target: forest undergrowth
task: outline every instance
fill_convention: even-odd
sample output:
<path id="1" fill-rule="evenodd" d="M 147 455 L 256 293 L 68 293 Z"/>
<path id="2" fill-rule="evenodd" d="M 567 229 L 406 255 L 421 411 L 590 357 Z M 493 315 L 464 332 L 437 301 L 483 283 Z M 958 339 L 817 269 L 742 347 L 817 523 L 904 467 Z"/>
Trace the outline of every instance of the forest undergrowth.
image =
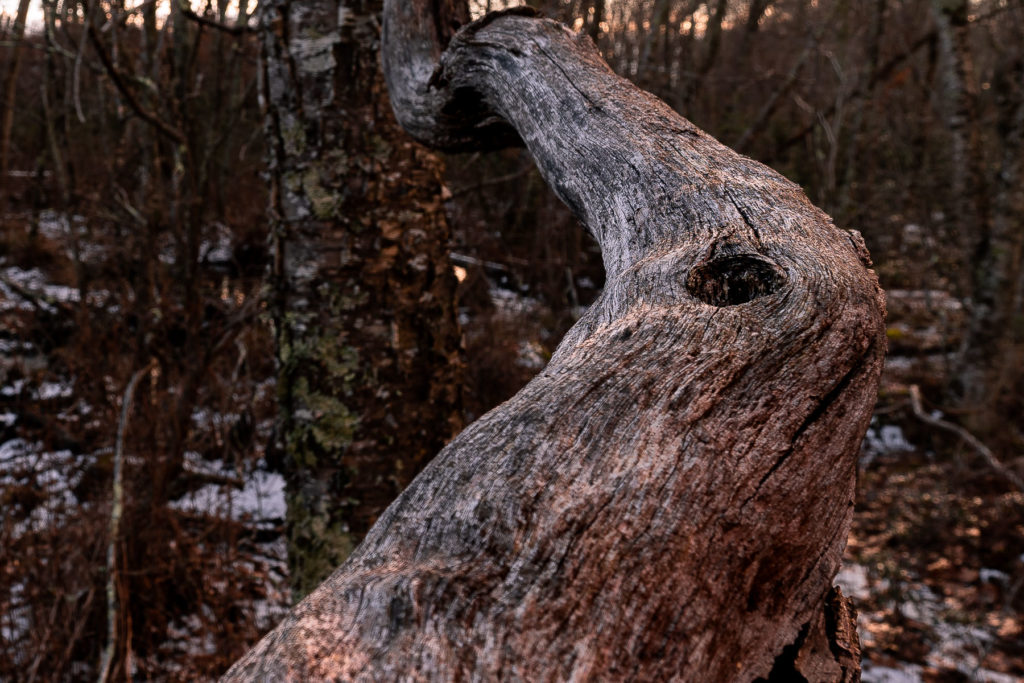
<path id="1" fill-rule="evenodd" d="M 21 680 L 93 679 L 106 631 L 103 586 L 110 507 L 110 469 L 124 388 L 111 373 L 132 364 L 115 342 L 129 324 L 120 313 L 129 304 L 115 282 L 96 277 L 86 292 L 70 286 L 69 236 L 76 222 L 49 211 L 12 217 L 0 250 L 0 313 L 4 354 L 0 392 L 0 490 L 4 511 L 0 541 L 5 550 L 0 585 L 0 678 Z M 907 382 L 923 382 L 909 356 L 896 353 L 889 358 L 878 409 L 864 444 L 857 514 L 839 583 L 855 600 L 860 616 L 867 681 L 1013 681 L 1024 675 L 1024 497 L 955 438 L 915 419 L 906 395 Z M 268 325 L 255 315 L 239 333 L 232 352 L 211 367 L 209 379 L 190 416 L 183 471 L 165 505 L 156 508 L 141 498 L 129 499 L 127 518 L 136 520 L 132 551 L 146 554 L 142 572 L 119 579 L 127 618 L 146 621 L 145 640 L 131 644 L 133 678 L 163 680 L 199 680 L 214 677 L 273 624 L 289 604 L 283 540 L 284 494 L 281 476 L 268 470 L 264 452 L 274 424 L 274 386 Z M 463 278 L 460 313 L 467 341 L 469 406 L 478 414 L 507 397 L 541 368 L 574 315 L 562 299 L 561 313 L 546 300 L 543 276 L 531 282 L 512 249 L 477 241 L 456 230 Z M 127 471 L 130 479 L 152 477 L 149 421 L 158 420 L 169 392 L 156 369 L 148 371 L 136 390 L 128 423 Z M 260 293 L 258 280 L 223 274 L 235 247 L 227 236 L 206 246 L 210 285 L 228 316 Z M 925 310 L 888 320 L 906 336 L 928 332 L 936 313 Z M 568 277 L 590 298 L 598 291 L 585 239 L 580 264 Z M 78 245 L 100 262 L 108 246 L 82 238 Z M 932 305 L 956 306 L 934 291 Z M 146 492 L 147 485 L 138 480 L 130 490 Z"/>

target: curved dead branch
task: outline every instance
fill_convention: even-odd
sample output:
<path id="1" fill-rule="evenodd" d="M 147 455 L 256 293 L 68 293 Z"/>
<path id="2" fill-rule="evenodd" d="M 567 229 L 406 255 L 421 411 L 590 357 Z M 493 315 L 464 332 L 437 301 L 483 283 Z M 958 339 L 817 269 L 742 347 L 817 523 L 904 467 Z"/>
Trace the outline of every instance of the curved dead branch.
<path id="1" fill-rule="evenodd" d="M 460 28 L 449 41 L 428 0 L 386 2 L 383 59 L 396 114 L 419 141 L 446 149 L 520 142 L 530 150 L 546 180 L 600 242 L 607 274 L 606 290 L 560 344 L 548 366 L 520 393 L 470 426 L 442 452 L 384 514 L 351 558 L 228 673 L 226 680 L 271 679 L 583 680 L 611 679 L 724 681 L 800 673 L 815 680 L 856 680 L 856 656 L 844 645 L 853 627 L 851 612 L 825 605 L 848 533 L 853 506 L 858 446 L 869 421 L 884 351 L 883 300 L 859 234 L 839 230 L 796 186 L 775 172 L 724 147 L 658 100 L 611 72 L 587 37 L 522 10 L 494 14 Z"/>

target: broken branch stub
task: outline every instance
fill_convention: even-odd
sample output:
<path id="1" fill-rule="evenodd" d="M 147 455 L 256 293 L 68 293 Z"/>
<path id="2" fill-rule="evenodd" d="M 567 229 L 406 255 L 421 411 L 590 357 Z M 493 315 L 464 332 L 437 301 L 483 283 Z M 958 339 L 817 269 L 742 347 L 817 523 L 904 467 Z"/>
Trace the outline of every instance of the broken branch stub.
<path id="1" fill-rule="evenodd" d="M 589 41 L 557 23 L 513 11 L 463 26 L 442 52 L 435 23 L 423 22 L 434 2 L 419 0 L 385 3 L 384 64 L 399 121 L 422 142 L 446 149 L 518 139 L 529 148 L 546 180 L 600 242 L 608 277 L 604 292 L 562 341 L 547 367 L 517 395 L 470 426 L 436 457 L 385 513 L 349 560 L 228 673 L 227 679 L 274 678 L 541 680 L 596 679 L 739 681 L 799 672 L 810 680 L 857 680 L 856 627 L 846 603 L 830 591 L 852 517 L 858 445 L 869 421 L 885 346 L 883 299 L 859 236 L 839 230 L 791 181 L 716 142 L 660 101 L 612 73 Z"/>

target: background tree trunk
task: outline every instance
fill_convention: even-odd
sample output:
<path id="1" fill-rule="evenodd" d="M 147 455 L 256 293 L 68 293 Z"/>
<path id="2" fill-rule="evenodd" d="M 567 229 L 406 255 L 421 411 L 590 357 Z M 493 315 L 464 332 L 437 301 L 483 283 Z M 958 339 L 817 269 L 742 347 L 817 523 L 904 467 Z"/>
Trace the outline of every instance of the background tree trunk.
<path id="1" fill-rule="evenodd" d="M 6 184 L 7 175 L 9 170 L 11 135 L 13 124 L 15 105 L 17 79 L 24 49 L 23 40 L 29 0 L 19 0 L 19 2 L 12 33 L 12 56 L 5 79 L 2 121 L 0 121 L 0 176 Z"/>
<path id="2" fill-rule="evenodd" d="M 964 291 L 969 297 L 969 318 L 955 379 L 962 408 L 968 413 L 967 424 L 983 433 L 998 430 L 1001 421 L 998 410 L 1013 375 L 1012 366 L 1018 363 L 1012 348 L 1022 338 L 1020 320 L 1021 306 L 1012 293 L 1018 280 L 1024 236 L 1015 194 L 1019 192 L 1021 155 L 1024 145 L 1024 68 L 1020 54 L 1001 50 L 994 71 L 997 97 L 994 117 L 1001 143 L 994 158 L 986 159 L 982 136 L 983 119 L 979 114 L 976 71 L 971 48 L 970 4 L 965 0 L 935 0 L 934 13 L 942 59 L 943 77 L 942 101 L 950 144 L 950 193 L 952 200 L 950 223 L 964 253 Z"/>
<path id="3" fill-rule="evenodd" d="M 437 456 L 386 512 L 347 562 L 227 673 L 226 680 L 399 678 L 556 680 L 621 679 L 751 680 L 762 677 L 857 680 L 859 671 L 854 618 L 841 597 L 830 591 L 853 511 L 857 448 L 869 420 L 884 351 L 883 300 L 859 234 L 840 231 L 793 184 L 771 170 L 724 147 L 652 97 L 611 73 L 588 39 L 521 9 L 486 17 L 461 29 L 440 58 L 430 1 L 387 3 L 383 63 L 401 124 L 425 142 L 442 147 L 488 141 L 503 120 L 524 140 L 547 181 L 600 241 L 608 280 L 602 295 L 564 339 L 547 367 L 515 397 L 474 423 Z"/>
<path id="4" fill-rule="evenodd" d="M 447 228 L 440 200 L 439 162 L 400 132 L 389 109 L 377 61 L 379 3 L 326 0 L 274 0 L 262 4 L 272 190 L 273 240 L 273 306 L 279 365 L 280 418 L 278 436 L 287 483 L 289 561 L 295 593 L 305 595 L 345 559 L 386 506 L 461 425 L 459 334 L 454 311 L 454 280 L 447 258 Z"/>

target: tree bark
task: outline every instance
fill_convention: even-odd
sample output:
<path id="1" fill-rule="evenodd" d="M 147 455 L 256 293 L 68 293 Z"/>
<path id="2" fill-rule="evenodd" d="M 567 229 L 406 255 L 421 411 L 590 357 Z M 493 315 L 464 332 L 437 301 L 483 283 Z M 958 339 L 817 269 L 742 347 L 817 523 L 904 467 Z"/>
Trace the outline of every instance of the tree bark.
<path id="1" fill-rule="evenodd" d="M 737 680 L 858 680 L 856 626 L 848 604 L 831 588 L 852 517 L 858 445 L 869 421 L 884 351 L 883 298 L 859 235 L 838 230 L 791 181 L 717 143 L 663 103 L 610 72 L 587 37 L 519 10 L 490 15 L 461 29 L 444 51 L 429 39 L 429 3 L 392 1 L 385 12 L 384 65 L 399 121 L 428 145 L 458 144 L 500 119 L 513 128 L 531 151 L 546 179 L 600 242 L 608 277 L 604 293 L 565 337 L 546 368 L 517 395 L 470 426 L 437 456 L 377 522 L 355 554 L 226 675 L 225 680 L 339 679 L 352 680 Z"/>
<path id="2" fill-rule="evenodd" d="M 379 3 L 343 0 L 270 0 L 261 4 L 272 177 L 273 306 L 278 359 L 280 467 L 286 473 L 288 558 L 294 594 L 306 595 L 346 558 L 381 513 L 422 467 L 461 427 L 461 337 L 453 310 L 455 281 L 447 257 L 448 230 L 440 197 L 440 167 L 436 157 L 404 136 L 390 112 L 377 57 Z"/>

